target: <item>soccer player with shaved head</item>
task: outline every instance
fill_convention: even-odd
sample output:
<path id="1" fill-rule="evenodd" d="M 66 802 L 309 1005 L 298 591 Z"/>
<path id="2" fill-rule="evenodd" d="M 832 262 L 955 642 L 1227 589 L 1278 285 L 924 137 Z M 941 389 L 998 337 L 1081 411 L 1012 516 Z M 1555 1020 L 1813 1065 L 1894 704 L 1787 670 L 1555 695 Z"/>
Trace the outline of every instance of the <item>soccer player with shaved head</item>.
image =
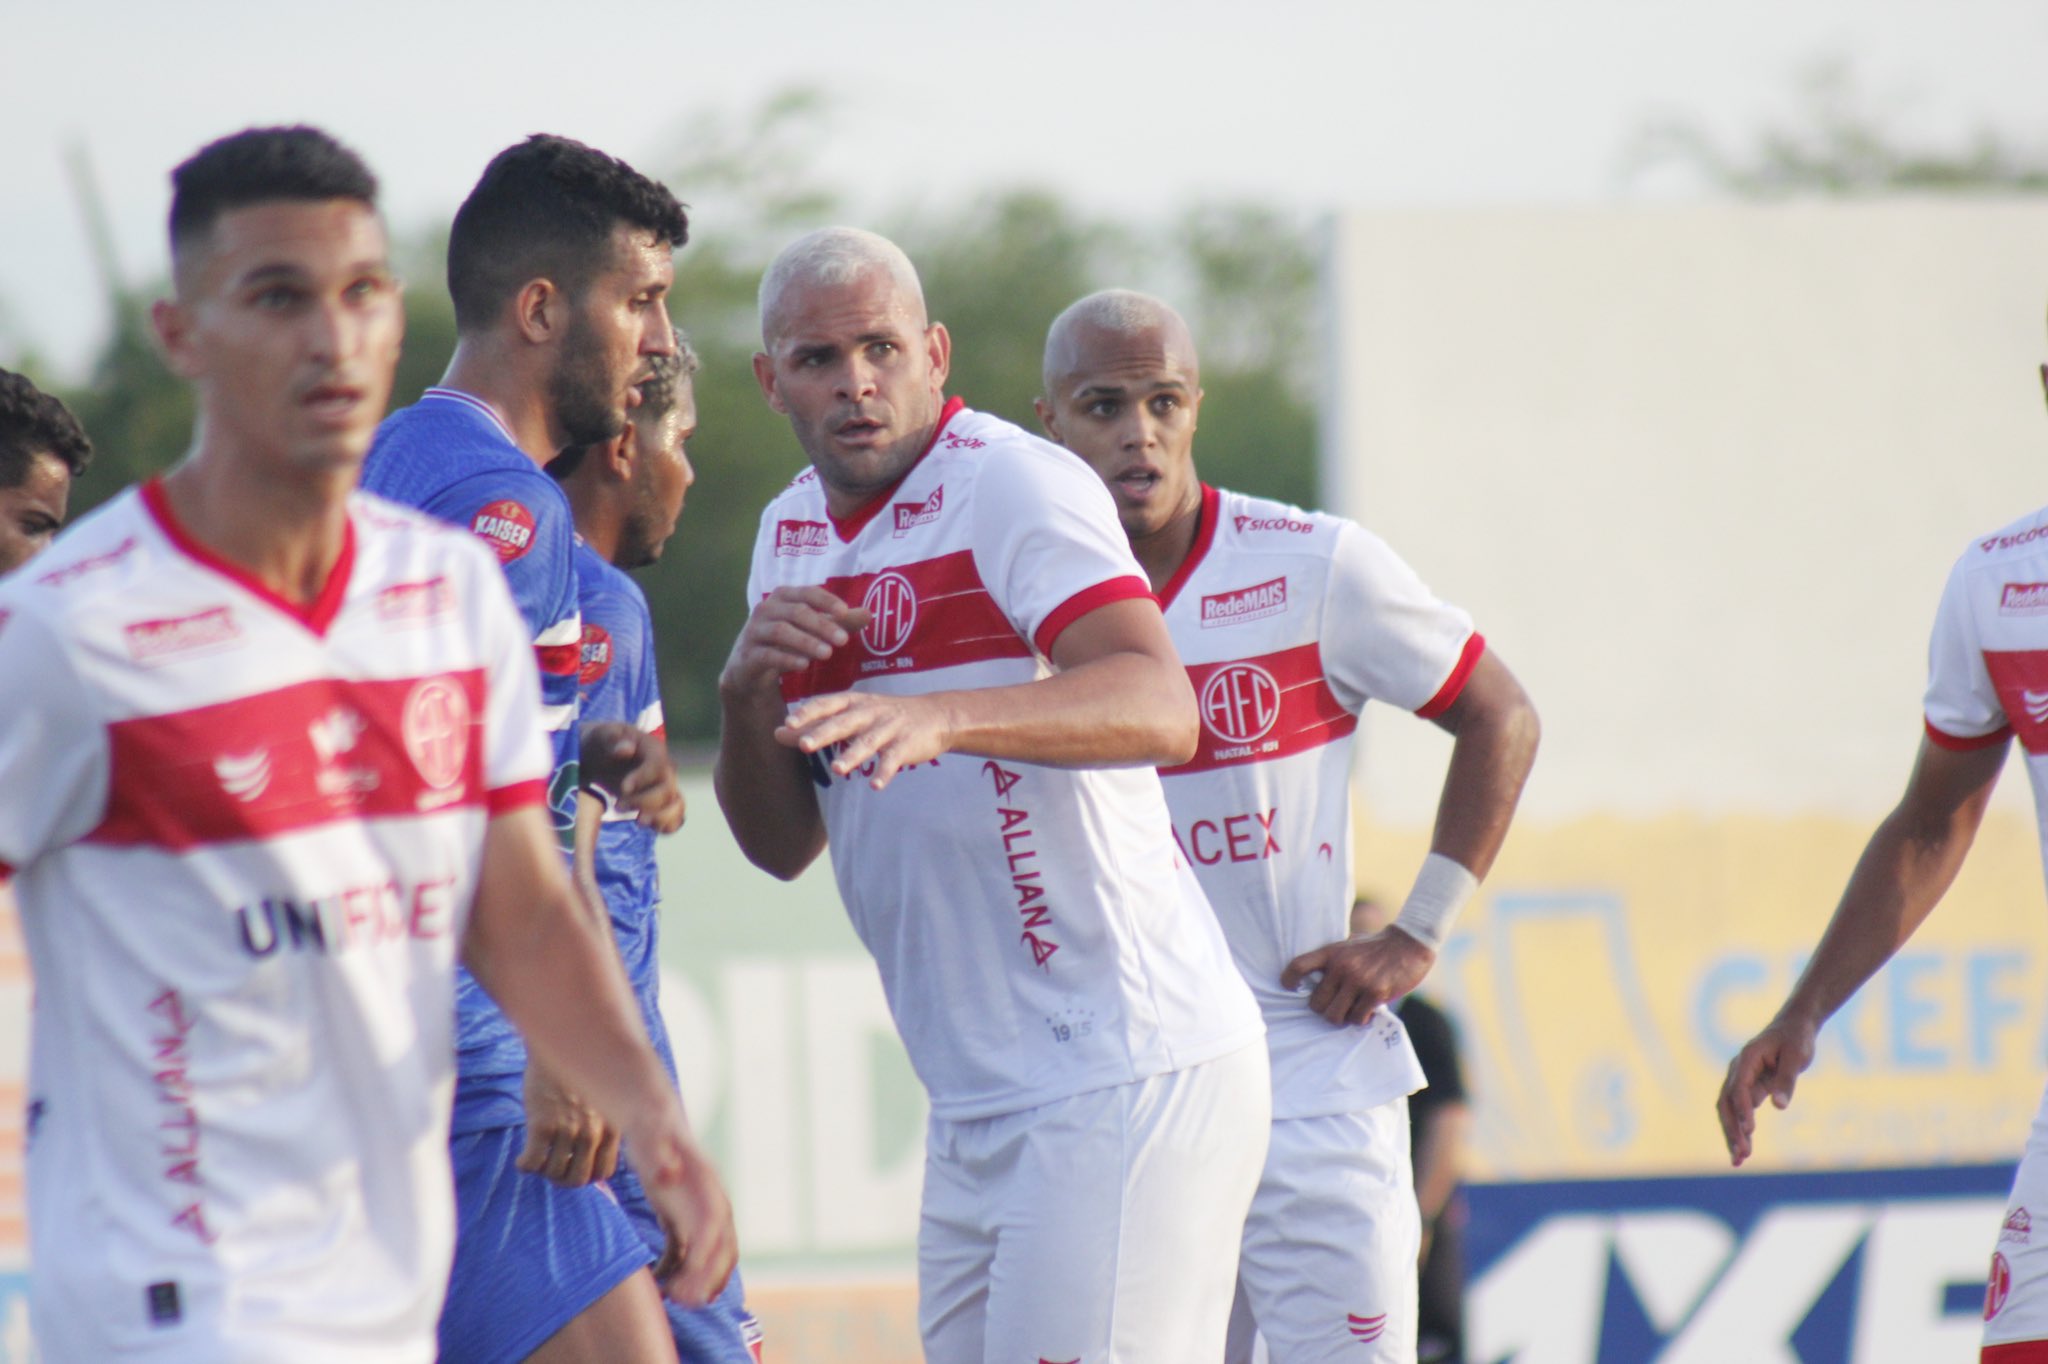
<path id="1" fill-rule="evenodd" d="M 763 513 L 748 591 L 753 610 L 722 672 L 717 794 L 742 848 L 757 865 L 787 879 L 829 848 L 843 903 L 878 965 L 894 1019 L 931 1102 L 919 1259 L 921 1335 L 932 1364 L 1071 1359 L 1183 1364 L 1220 1358 L 1241 1227 L 1265 1149 L 1269 1085 L 1258 1016 L 1193 876 L 1177 857 L 1156 766 L 1185 761 L 1195 736 L 1194 698 L 1108 496 L 1086 468 L 1058 448 L 945 395 L 951 338 L 928 314 L 915 270 L 893 243 L 857 229 L 827 228 L 791 243 L 766 271 L 759 293 L 764 344 L 754 371 L 771 408 L 786 415 L 810 465 Z"/>
<path id="2" fill-rule="evenodd" d="M 456 1235 L 446 1131 L 452 1098 L 457 954 L 543 1058 L 626 1131 L 657 1208 L 687 1249 L 672 1290 L 694 1304 L 715 1295 L 733 1264 L 730 1211 L 655 1055 L 608 939 L 586 916 L 543 814 L 548 764 L 528 638 L 493 557 L 472 538 L 355 488 L 390 390 L 404 320 L 369 170 L 325 133 L 298 127 L 254 130 L 212 143 L 176 169 L 170 223 L 174 295 L 153 306 L 154 331 L 171 368 L 194 388 L 198 413 L 189 454 L 174 470 L 112 500 L 0 592 L 0 875 L 14 872 L 34 978 L 28 1166 L 32 1324 L 45 1360 L 429 1362 Z"/>
<path id="3" fill-rule="evenodd" d="M 1271 1145 L 1244 1233 L 1227 1360 L 1244 1364 L 1262 1334 L 1274 1362 L 1415 1360 L 1419 1222 L 1408 1150 L 1407 1098 L 1424 1077 L 1392 1003 L 1420 984 L 1503 841 L 1538 744 L 1537 714 L 1512 675 L 1459 610 L 1439 600 L 1383 542 L 1351 521 L 1205 485 L 1192 451 L 1203 396 L 1196 347 L 1186 322 L 1161 300 L 1118 289 L 1081 299 L 1056 318 L 1047 337 L 1039 415 L 1049 435 L 1082 458 L 1108 488 L 1196 692 L 1201 731 L 1193 755 L 1161 769 L 1179 851 L 1198 876 L 1265 1018 L 1272 1079 Z M 1348 935 L 1353 885 L 1349 776 L 1358 715 L 1373 699 L 1432 721 L 1455 737 L 1430 850 L 1392 926 L 1361 938 Z"/>
<path id="4" fill-rule="evenodd" d="M 0 576 L 10 572 L 47 547 L 65 519 L 71 485 L 89 463 L 92 446 L 77 421 L 58 399 L 42 392 L 25 376 L 0 368 Z"/>

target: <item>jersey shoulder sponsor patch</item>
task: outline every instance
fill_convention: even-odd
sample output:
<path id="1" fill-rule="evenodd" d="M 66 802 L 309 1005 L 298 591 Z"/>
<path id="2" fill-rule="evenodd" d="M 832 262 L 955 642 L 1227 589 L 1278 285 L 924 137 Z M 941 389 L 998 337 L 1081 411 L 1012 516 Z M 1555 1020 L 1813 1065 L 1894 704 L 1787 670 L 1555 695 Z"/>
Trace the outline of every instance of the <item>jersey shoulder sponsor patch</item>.
<path id="1" fill-rule="evenodd" d="M 501 563 L 508 563 L 523 557 L 533 546 L 537 521 L 530 508 L 516 499 L 500 499 L 483 505 L 472 518 L 469 529 L 491 546 Z"/>

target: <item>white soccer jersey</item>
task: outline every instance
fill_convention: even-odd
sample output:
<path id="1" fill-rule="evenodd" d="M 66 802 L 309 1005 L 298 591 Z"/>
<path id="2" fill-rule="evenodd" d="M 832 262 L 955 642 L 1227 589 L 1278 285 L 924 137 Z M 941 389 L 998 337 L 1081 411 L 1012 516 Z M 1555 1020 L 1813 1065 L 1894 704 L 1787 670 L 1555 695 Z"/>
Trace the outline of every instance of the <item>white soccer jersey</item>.
<path id="1" fill-rule="evenodd" d="M 1279 976 L 1292 958 L 1345 937 L 1353 886 L 1349 779 L 1358 713 L 1374 698 L 1427 718 L 1453 703 L 1484 647 L 1466 613 L 1437 599 L 1384 542 L 1347 520 L 1204 486 L 1198 535 L 1187 560 L 1161 593 L 1168 625 L 1197 694 L 1203 733 L 1194 759 L 1162 773 L 1181 855 L 1192 863 L 1266 1020 L 1277 1120 L 1365 1109 L 1420 1087 L 1423 1075 L 1398 1017 L 1384 1009 L 1365 1027 L 1334 1026 L 1307 1008 L 1308 990 L 1284 991 Z"/>
<path id="2" fill-rule="evenodd" d="M 542 799 L 548 767 L 529 641 L 491 556 L 468 536 L 363 494 L 349 502 L 349 542 L 318 600 L 296 608 L 191 540 L 154 483 L 110 502 L 0 590 L 0 864 L 13 868 L 35 982 L 28 1170 L 34 1322 L 46 1359 L 429 1360 L 452 1248 L 453 1208 L 446 1144 L 453 1071 L 453 973 L 490 813 Z"/>
<path id="3" fill-rule="evenodd" d="M 950 753 L 873 791 L 862 776 L 832 778 L 824 754 L 812 759 L 838 885 L 856 930 L 876 958 L 895 1020 L 939 1118 L 971 1120 L 1199 1064 L 1257 1040 L 1260 1024 L 1198 885 L 1176 856 L 1160 783 L 1153 769 L 1071 770 Z M 1052 643 L 1071 622 L 1106 603 L 1150 596 L 1099 480 L 1071 454 L 953 400 L 930 449 L 899 485 L 845 520 L 831 518 L 815 474 L 805 473 L 765 510 L 750 579 L 750 602 L 783 585 L 820 585 L 872 612 L 872 622 L 830 661 L 783 678 L 789 699 L 853 688 L 901 695 L 1024 683 L 1049 676 Z"/>

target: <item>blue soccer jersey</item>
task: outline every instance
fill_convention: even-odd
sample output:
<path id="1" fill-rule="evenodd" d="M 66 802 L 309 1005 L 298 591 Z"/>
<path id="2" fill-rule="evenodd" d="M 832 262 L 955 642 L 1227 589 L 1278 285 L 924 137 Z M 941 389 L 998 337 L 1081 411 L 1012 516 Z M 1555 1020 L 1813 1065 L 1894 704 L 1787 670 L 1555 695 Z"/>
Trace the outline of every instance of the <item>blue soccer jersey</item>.
<path id="1" fill-rule="evenodd" d="M 379 428 L 360 480 L 364 488 L 474 532 L 495 550 L 535 645 L 544 715 L 554 756 L 548 803 L 565 851 L 571 846 L 578 775 L 578 671 L 580 640 L 572 513 L 564 492 L 518 446 L 492 407 L 467 393 L 429 388 L 419 403 L 390 415 Z M 452 1130 L 456 1134 L 523 1124 L 524 1045 L 516 1030 L 466 970 L 457 979 L 458 1075 Z"/>

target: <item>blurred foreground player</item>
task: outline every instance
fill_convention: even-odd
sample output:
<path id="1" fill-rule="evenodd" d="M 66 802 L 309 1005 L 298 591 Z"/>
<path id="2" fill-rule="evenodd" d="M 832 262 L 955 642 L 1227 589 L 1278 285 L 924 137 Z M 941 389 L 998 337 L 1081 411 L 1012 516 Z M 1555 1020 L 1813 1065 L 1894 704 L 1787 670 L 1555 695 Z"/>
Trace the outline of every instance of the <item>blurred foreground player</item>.
<path id="1" fill-rule="evenodd" d="M 1790 1105 L 1798 1076 L 1812 1063 L 1818 1032 L 1830 1017 L 1904 945 L 1946 892 L 1970 849 L 2015 734 L 2033 787 L 2044 853 L 2048 857 L 2048 507 L 1970 543 L 1952 569 L 1935 616 L 1924 700 L 1924 734 L 1902 800 L 1873 833 L 1806 968 L 1772 1021 L 1732 1059 L 1716 1105 L 1731 1162 L 1739 1166 L 1753 1153 L 1757 1109 L 1767 1099 L 1780 1110 Z M 2016 1174 L 2005 1225 L 1991 1258 L 1980 1359 L 1986 1364 L 2048 1364 L 2048 1239 L 2007 1234 L 2033 1210 L 2048 1207 L 2048 1095 Z M 2048 365 L 2041 366 L 2044 392 L 2048 392 Z"/>
<path id="2" fill-rule="evenodd" d="M 34 980 L 29 1176 L 33 1322 L 46 1360 L 430 1361 L 454 1231 L 445 1136 L 453 1072 L 453 974 L 457 950 L 547 1057 L 622 1123 L 655 1171 L 654 1198 L 689 1247 L 677 1292 L 699 1302 L 721 1287 L 733 1257 L 729 1211 L 642 1030 L 626 979 L 579 907 L 540 809 L 547 764 L 525 636 L 490 557 L 465 536 L 353 490 L 397 357 L 403 321 L 370 175 L 355 157 L 313 129 L 247 132 L 211 145 L 177 169 L 170 223 L 175 296 L 152 319 L 169 364 L 196 389 L 199 419 L 183 464 L 95 512 L 0 598 L 0 859 L 16 868 Z"/>
<path id="3" fill-rule="evenodd" d="M 90 463 L 91 445 L 75 418 L 58 399 L 42 392 L 24 375 L 0 368 L 0 577 L 5 575 L 48 546 L 65 519 L 71 485 Z"/>
<path id="4" fill-rule="evenodd" d="M 563 453 L 547 467 L 569 496 L 579 537 L 575 552 L 582 634 L 579 692 L 584 721 L 625 721 L 666 742 L 651 614 L 642 591 L 624 571 L 656 563 L 675 528 L 694 473 L 685 448 L 697 423 L 692 378 L 698 361 L 680 338 L 677 355 L 653 358 L 654 376 L 639 386 L 641 399 L 621 433 L 609 441 Z M 657 1054 L 674 1084 L 676 1069 L 659 1000 L 659 872 L 655 849 L 656 821 L 604 801 L 590 807 L 602 810 L 595 860 L 596 877 L 609 909 L 614 938 Z M 667 1306 L 677 1351 L 684 1364 L 744 1364 L 759 1359 L 761 1332 L 745 1308 L 742 1280 L 737 1270 L 718 1301 L 699 1311 Z M 653 1257 L 664 1250 L 665 1235 L 641 1187 L 630 1149 L 608 1183 Z"/>
<path id="5" fill-rule="evenodd" d="M 1097 481 L 1064 451 L 942 395 L 951 348 L 901 250 L 874 234 L 836 227 L 803 237 L 780 253 L 761 283 L 763 346 L 754 371 L 772 408 L 787 415 L 812 466 L 764 512 L 747 597 L 755 606 L 720 679 L 724 725 L 716 772 L 718 795 L 743 850 L 763 869 L 792 878 L 829 845 L 841 897 L 878 966 L 896 1024 L 932 1103 L 919 1249 L 921 1334 L 932 1364 L 1085 1359 L 1140 1364 L 1211 1364 L 1220 1357 L 1241 1225 L 1265 1150 L 1269 1086 L 1258 1017 L 1198 886 L 1177 860 L 1155 765 L 1185 760 L 1196 733 L 1191 694 L 1156 607 Z"/>
<path id="6" fill-rule="evenodd" d="M 472 531 L 494 550 L 531 634 L 554 757 L 549 804 L 566 847 L 574 822 L 581 757 L 592 749 L 578 722 L 577 675 L 581 649 L 572 515 L 564 493 L 542 470 L 560 451 L 617 436 L 652 358 L 675 353 L 665 300 L 688 222 L 671 193 L 618 160 L 569 139 L 536 135 L 494 157 L 452 221 L 447 268 L 459 339 L 443 382 L 382 425 L 365 470 L 364 486 Z M 669 1333 L 641 1240 L 609 1192 L 593 1184 L 613 1172 L 620 1136 L 581 1097 L 528 1059 L 518 1033 L 473 981 L 458 979 L 459 1072 L 452 1128 L 460 1233 L 441 1334 L 447 1364 L 513 1359 L 669 1359 Z M 665 745 L 653 742 L 648 757 L 668 772 Z M 592 915 L 609 929 L 594 888 Z"/>
<path id="7" fill-rule="evenodd" d="M 1129 542 L 1157 597 L 1198 699 L 1201 739 L 1193 758 L 1161 771 L 1181 853 L 1194 868 L 1265 1018 L 1273 1084 L 1271 1148 L 1244 1233 L 1228 1360 L 1250 1360 L 1256 1327 L 1277 1364 L 1343 1360 L 1407 1361 L 1415 1359 L 1418 1220 L 1410 1167 L 1407 1098 L 1425 1079 L 1402 1023 L 1385 1005 L 1416 988 L 1504 839 L 1537 747 L 1538 718 L 1521 688 L 1459 610 L 1437 599 L 1383 542 L 1349 521 L 1203 485 L 1191 454 L 1202 393 L 1195 347 L 1184 321 L 1162 301 L 1127 291 L 1107 291 L 1079 300 L 1054 321 L 1046 342 L 1040 420 L 1108 485 Z M 1357 715 L 1374 699 L 1433 721 L 1455 736 L 1430 852 L 1393 926 L 1364 938 L 1347 936 L 1352 889 L 1349 778 Z"/>

